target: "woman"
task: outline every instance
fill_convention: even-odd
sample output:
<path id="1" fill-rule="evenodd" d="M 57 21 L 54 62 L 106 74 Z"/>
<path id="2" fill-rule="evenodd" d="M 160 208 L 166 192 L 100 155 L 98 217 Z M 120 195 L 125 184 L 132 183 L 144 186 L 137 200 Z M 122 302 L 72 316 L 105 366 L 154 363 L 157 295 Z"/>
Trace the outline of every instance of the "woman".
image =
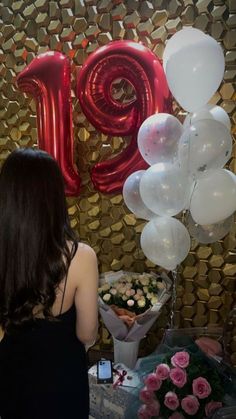
<path id="1" fill-rule="evenodd" d="M 0 418 L 5 419 L 59 419 L 88 418 L 89 408 L 89 395 L 85 345 L 92 345 L 97 333 L 97 296 L 98 276 L 96 255 L 88 245 L 77 242 L 68 220 L 62 175 L 56 162 L 46 152 L 29 149 L 21 149 L 13 152 L 4 163 L 0 176 L 0 325 L 4 334 L 0 344 Z"/>

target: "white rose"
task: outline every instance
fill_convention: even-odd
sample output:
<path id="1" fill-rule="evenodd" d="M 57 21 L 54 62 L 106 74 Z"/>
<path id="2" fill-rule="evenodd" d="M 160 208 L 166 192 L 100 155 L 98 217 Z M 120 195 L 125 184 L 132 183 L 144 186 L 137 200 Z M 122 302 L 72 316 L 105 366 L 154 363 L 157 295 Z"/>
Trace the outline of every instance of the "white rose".
<path id="1" fill-rule="evenodd" d="M 106 283 L 102 285 L 101 288 L 102 291 L 108 291 L 110 288 L 110 284 Z"/>
<path id="2" fill-rule="evenodd" d="M 137 303 L 140 308 L 145 307 L 146 303 L 146 300 L 141 298 L 141 299 L 138 300 Z"/>
<path id="3" fill-rule="evenodd" d="M 127 302 L 127 304 L 130 308 L 131 307 L 134 305 L 134 300 L 129 299 Z"/>
<path id="4" fill-rule="evenodd" d="M 117 289 L 113 288 L 112 289 L 111 287 L 110 292 L 112 295 L 116 295 L 117 293 Z"/>
<path id="5" fill-rule="evenodd" d="M 127 301 L 128 299 L 129 298 L 125 295 L 123 295 L 122 298 L 123 301 Z"/>
<path id="6" fill-rule="evenodd" d="M 147 293 L 146 298 L 150 300 L 152 299 L 154 295 L 152 294 L 154 293 Z"/>
<path id="7" fill-rule="evenodd" d="M 143 291 L 141 289 L 137 289 L 136 293 L 140 295 L 143 295 Z M 144 288 L 145 288 L 145 287 L 144 286 Z"/>
<path id="8" fill-rule="evenodd" d="M 158 299 L 155 295 L 151 300 L 151 304 L 154 305 L 158 302 Z"/>
<path id="9" fill-rule="evenodd" d="M 110 294 L 106 293 L 105 295 L 104 293 L 103 299 L 106 303 L 107 302 L 110 300 L 111 296 Z"/>
<path id="10" fill-rule="evenodd" d="M 133 298 L 134 298 L 134 300 L 138 301 L 141 297 L 139 294 L 135 294 Z"/>
<path id="11" fill-rule="evenodd" d="M 129 276 L 127 275 L 122 275 L 120 279 L 121 281 L 125 282 L 129 282 Z"/>
<path id="12" fill-rule="evenodd" d="M 149 283 L 149 279 L 145 277 L 141 277 L 143 278 L 140 278 L 140 283 L 145 286 L 147 286 Z"/>
<path id="13" fill-rule="evenodd" d="M 148 294 L 146 293 L 148 293 L 148 288 L 149 287 L 145 286 L 143 288 L 144 293 Z"/>

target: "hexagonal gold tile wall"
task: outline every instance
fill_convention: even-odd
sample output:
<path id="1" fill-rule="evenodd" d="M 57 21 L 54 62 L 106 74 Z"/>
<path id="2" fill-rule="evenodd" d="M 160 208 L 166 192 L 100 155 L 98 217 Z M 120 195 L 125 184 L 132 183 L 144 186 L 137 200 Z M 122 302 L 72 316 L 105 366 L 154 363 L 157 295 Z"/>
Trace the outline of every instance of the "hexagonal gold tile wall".
<path id="1" fill-rule="evenodd" d="M 16 75 L 38 54 L 49 49 L 61 51 L 68 55 L 75 65 L 82 65 L 90 53 L 100 46 L 116 39 L 130 39 L 143 42 L 161 59 L 167 39 L 184 25 L 191 25 L 204 31 L 215 38 L 224 49 L 226 62 L 225 77 L 218 91 L 212 98 L 212 102 L 221 106 L 229 113 L 232 123 L 232 131 L 234 135 L 236 118 L 235 95 L 236 56 L 235 47 L 236 9 L 234 1 L 198 0 L 151 0 L 147 1 L 131 0 L 120 1 L 104 0 L 85 1 L 79 0 L 62 0 L 58 1 L 34 0 L 1 0 L 0 5 L 1 14 L 0 33 L 1 40 L 0 81 L 1 96 L 0 101 L 0 164 L 15 147 L 35 146 L 37 139 L 35 108 L 32 99 L 18 91 L 15 85 Z M 130 213 L 124 204 L 122 195 L 106 196 L 94 190 L 89 174 L 92 165 L 102 158 L 108 158 L 121 151 L 125 144 L 125 139 L 106 136 L 95 130 L 83 115 L 77 100 L 73 93 L 73 114 L 76 164 L 78 165 L 83 182 L 81 196 L 67 199 L 72 226 L 78 231 L 81 240 L 90 243 L 97 252 L 101 271 L 124 269 L 138 271 L 158 269 L 145 258 L 139 244 L 139 235 L 145 223 Z M 191 251 L 180 268 L 175 309 L 175 325 L 180 327 L 193 326 L 204 326 L 215 323 L 223 325 L 227 313 L 236 303 L 236 244 L 235 226 L 224 240 L 209 246 L 200 245 L 193 240 Z M 167 306 L 157 322 L 140 348 L 150 352 L 159 340 L 167 323 L 169 310 Z M 101 326 L 97 348 L 106 348 L 111 346 L 111 340 L 108 332 Z M 182 120 L 185 115 L 184 111 L 174 102 L 174 113 Z M 235 338 L 232 337 L 231 353 L 232 359 L 236 364 L 236 351 Z M 231 170 L 236 171 L 235 149 L 229 165 Z M 125 100 L 127 93 L 123 86 L 119 93 L 121 100 Z"/>

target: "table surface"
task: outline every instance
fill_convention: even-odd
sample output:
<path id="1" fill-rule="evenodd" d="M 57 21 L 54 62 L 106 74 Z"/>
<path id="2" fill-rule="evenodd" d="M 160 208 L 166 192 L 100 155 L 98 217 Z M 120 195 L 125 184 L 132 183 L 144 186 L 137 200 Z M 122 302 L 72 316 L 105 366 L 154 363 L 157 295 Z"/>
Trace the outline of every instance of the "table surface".
<path id="1" fill-rule="evenodd" d="M 133 387 L 119 386 L 114 389 L 112 384 L 97 384 L 96 365 L 89 369 L 89 375 L 90 397 L 90 419 L 124 419 L 125 415 L 125 411 L 128 405 L 133 402 L 136 398 L 132 395 Z"/>

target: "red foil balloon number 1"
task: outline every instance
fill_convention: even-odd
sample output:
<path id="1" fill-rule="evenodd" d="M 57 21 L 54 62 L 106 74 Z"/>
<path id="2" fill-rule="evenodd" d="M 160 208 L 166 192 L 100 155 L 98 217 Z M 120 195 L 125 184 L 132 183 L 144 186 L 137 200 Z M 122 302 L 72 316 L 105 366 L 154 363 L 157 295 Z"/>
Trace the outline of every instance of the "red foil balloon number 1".
<path id="1" fill-rule="evenodd" d="M 73 160 L 73 137 L 72 118 L 71 95 L 71 67 L 69 59 L 59 52 L 51 51 L 40 55 L 33 60 L 18 76 L 17 81 L 19 88 L 25 92 L 33 96 L 36 102 L 38 135 L 38 146 L 53 156 L 57 161 L 62 171 L 65 180 L 66 192 L 67 196 L 75 196 L 79 194 L 80 186 L 80 178 L 74 165 Z"/>
<path id="2" fill-rule="evenodd" d="M 125 179 L 134 171 L 146 168 L 147 164 L 142 158 L 137 147 L 137 134 L 140 126 L 147 117 L 158 112 L 165 112 L 170 113 L 171 109 L 170 95 L 162 66 L 153 52 L 141 44 L 130 41 L 114 41 L 91 54 L 78 74 L 77 93 L 83 111 L 91 123 L 100 131 L 109 135 L 132 136 L 129 145 L 115 158 L 96 164 L 92 170 L 91 176 L 95 188 L 104 193 L 110 193 L 121 192 Z M 30 64 L 18 77 L 18 86 L 25 92 L 33 95 L 37 105 L 37 118 L 39 147 L 51 154 L 58 162 L 62 170 L 66 184 L 67 195 L 79 195 L 80 178 L 73 164 L 73 141 L 72 118 L 70 84 L 70 63 L 65 56 L 57 52 L 48 52 L 37 57 Z M 114 81 L 121 78 L 126 80 L 134 87 L 136 98 L 131 103 L 125 104 L 115 101 L 112 95 L 112 85 Z"/>

